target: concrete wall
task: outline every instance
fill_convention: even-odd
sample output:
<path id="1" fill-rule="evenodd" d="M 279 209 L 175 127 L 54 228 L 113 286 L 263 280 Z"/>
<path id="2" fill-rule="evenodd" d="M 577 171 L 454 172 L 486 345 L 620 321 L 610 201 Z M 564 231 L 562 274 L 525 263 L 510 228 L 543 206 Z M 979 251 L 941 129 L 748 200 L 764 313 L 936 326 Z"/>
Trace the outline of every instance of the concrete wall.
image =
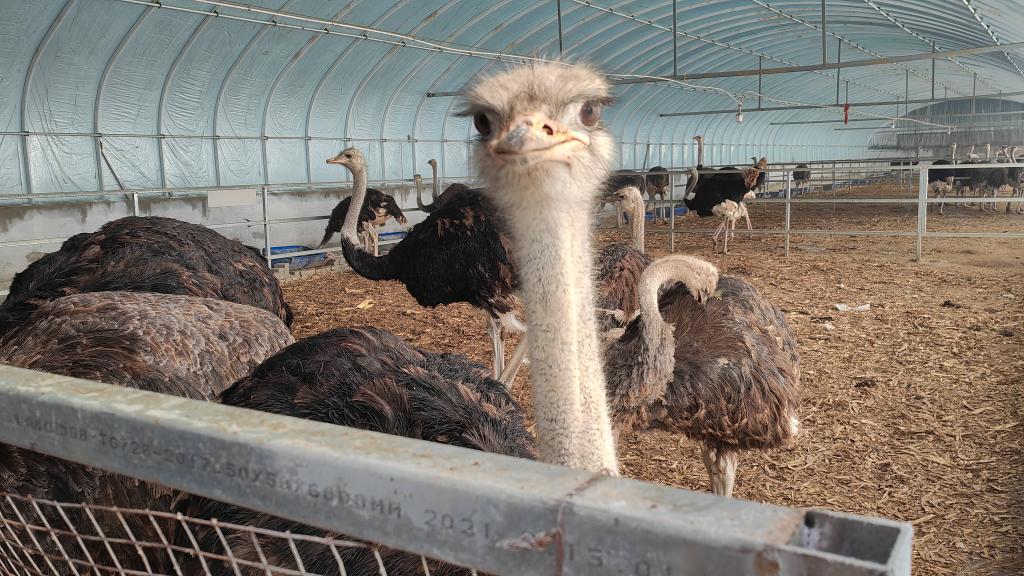
<path id="1" fill-rule="evenodd" d="M 42 245 L 0 246 L 0 287 L 6 287 L 13 275 L 44 254 L 59 249 L 61 242 L 74 234 L 96 230 L 106 222 L 133 214 L 133 204 L 130 196 L 114 195 L 64 202 L 33 202 L 17 205 L 0 205 L 0 243 L 51 238 L 56 240 Z M 237 194 L 248 204 L 223 207 L 210 207 L 206 194 L 169 196 L 165 193 L 140 195 L 140 215 L 169 217 L 204 225 L 215 225 L 242 221 L 241 225 L 217 229 L 223 235 L 261 248 L 265 245 L 260 187 Z M 322 237 L 327 217 L 335 205 L 351 192 L 349 187 L 303 191 L 271 192 L 268 199 L 270 219 L 323 216 L 326 220 L 273 224 L 270 231 L 272 245 L 298 245 L 315 246 Z M 410 185 L 373 186 L 395 197 L 406 214 L 410 226 L 422 220 L 425 214 L 415 209 L 415 189 Z M 392 219 L 382 231 L 401 230 Z M 329 246 L 338 246 L 341 239 L 336 235 Z M 429 198 L 429 182 L 425 191 Z"/>

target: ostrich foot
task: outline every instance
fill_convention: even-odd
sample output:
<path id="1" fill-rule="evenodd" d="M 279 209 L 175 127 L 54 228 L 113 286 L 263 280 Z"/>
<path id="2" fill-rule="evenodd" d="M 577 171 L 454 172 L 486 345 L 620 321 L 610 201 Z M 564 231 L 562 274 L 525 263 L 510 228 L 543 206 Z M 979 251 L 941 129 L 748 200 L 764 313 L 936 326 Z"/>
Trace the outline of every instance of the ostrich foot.
<path id="1" fill-rule="evenodd" d="M 736 470 L 738 463 L 738 453 L 732 450 L 719 448 L 714 448 L 707 445 L 702 445 L 702 458 L 710 476 L 712 492 L 717 495 L 731 498 L 734 486 Z"/>

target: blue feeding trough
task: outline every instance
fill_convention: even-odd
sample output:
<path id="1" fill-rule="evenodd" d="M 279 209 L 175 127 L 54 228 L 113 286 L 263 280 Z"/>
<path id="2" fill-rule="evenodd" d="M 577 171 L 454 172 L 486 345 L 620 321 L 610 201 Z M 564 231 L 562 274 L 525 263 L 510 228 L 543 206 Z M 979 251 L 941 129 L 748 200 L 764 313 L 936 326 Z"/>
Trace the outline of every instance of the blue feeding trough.
<path id="1" fill-rule="evenodd" d="M 400 231 L 380 232 L 378 235 L 380 243 L 389 243 L 401 241 L 407 235 L 406 231 L 402 230 Z"/>
<path id="2" fill-rule="evenodd" d="M 288 256 L 277 256 L 290 253 L 308 251 L 313 249 L 311 247 L 298 245 L 291 245 L 287 246 L 277 246 L 271 247 L 272 263 L 288 263 L 291 270 L 299 270 L 322 264 L 326 262 L 326 253 L 286 257 Z"/>
<path id="3" fill-rule="evenodd" d="M 675 216 L 680 217 L 686 214 L 689 210 L 684 206 L 677 206 L 675 209 Z M 645 212 L 645 221 L 654 221 L 654 212 Z M 628 215 L 624 215 L 625 221 L 629 221 Z M 659 208 L 659 211 L 663 213 L 666 211 Z"/>

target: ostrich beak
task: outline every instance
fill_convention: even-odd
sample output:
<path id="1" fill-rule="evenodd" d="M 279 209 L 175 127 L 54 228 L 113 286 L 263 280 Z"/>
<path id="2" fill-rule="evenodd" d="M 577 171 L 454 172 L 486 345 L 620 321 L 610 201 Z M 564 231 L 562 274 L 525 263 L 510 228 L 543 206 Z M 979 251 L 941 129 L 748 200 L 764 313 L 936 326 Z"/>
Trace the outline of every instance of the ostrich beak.
<path id="1" fill-rule="evenodd" d="M 491 155 L 500 159 L 510 159 L 517 158 L 528 163 L 544 161 L 568 161 L 568 156 L 573 152 L 589 146 L 591 140 L 587 134 L 574 130 L 539 113 L 528 113 L 516 117 L 503 132 L 497 135 L 488 146 Z"/>
<path id="2" fill-rule="evenodd" d="M 345 165 L 346 163 L 343 154 L 340 153 L 334 157 L 327 159 L 326 162 L 328 164 L 336 164 Z"/>

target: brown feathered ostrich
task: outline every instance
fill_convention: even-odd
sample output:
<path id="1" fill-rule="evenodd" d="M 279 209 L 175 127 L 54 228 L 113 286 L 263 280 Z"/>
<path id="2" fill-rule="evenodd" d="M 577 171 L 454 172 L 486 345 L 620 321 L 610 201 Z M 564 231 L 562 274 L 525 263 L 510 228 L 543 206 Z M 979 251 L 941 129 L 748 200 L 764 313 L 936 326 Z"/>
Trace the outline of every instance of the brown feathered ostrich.
<path id="1" fill-rule="evenodd" d="M 508 239 L 499 226 L 489 202 L 476 190 L 471 189 L 457 194 L 408 231 L 406 237 L 383 256 L 376 257 L 358 248 L 355 214 L 350 212 L 341 230 L 344 257 L 353 270 L 359 275 L 372 280 L 399 280 L 420 305 L 430 307 L 464 301 L 483 311 L 488 318 L 488 329 L 494 352 L 494 376 L 502 375 L 504 368 L 504 342 L 511 333 L 524 331 L 525 327 L 515 316 L 517 280 L 515 264 L 510 253 Z M 359 149 L 347 148 L 326 162 L 344 166 L 352 173 L 354 184 L 353 201 L 361 201 L 366 189 L 366 161 Z"/>
<path id="2" fill-rule="evenodd" d="M 733 449 L 765 445 L 794 433 L 799 370 L 792 335 L 779 312 L 742 281 L 726 279 L 719 288 L 716 269 L 693 258 L 647 267 L 640 291 L 640 312 L 609 350 L 607 363 L 602 362 L 598 337 L 588 216 L 603 184 L 613 152 L 612 138 L 600 123 L 600 106 L 608 101 L 609 87 L 602 77 L 588 68 L 553 64 L 527 66 L 484 80 L 470 91 L 468 109 L 481 136 L 474 150 L 474 162 L 513 239 L 531 333 L 529 348 L 539 454 L 542 460 L 578 468 L 615 473 L 618 469 L 608 401 L 621 428 L 643 425 L 662 413 L 679 420 L 680 430 L 703 439 L 717 493 L 729 494 L 736 460 Z M 654 290 L 669 282 L 675 286 L 659 300 Z"/>
<path id="3" fill-rule="evenodd" d="M 169 218 L 153 217 L 127 217 L 109 222 L 95 232 L 78 234 L 65 241 L 59 250 L 42 257 L 14 277 L 8 297 L 0 306 L 0 336 L 27 319 L 40 304 L 59 297 L 79 293 L 107 291 L 149 292 L 207 297 L 264 308 L 290 325 L 292 316 L 279 284 L 257 251 L 205 227 Z"/>
<path id="4" fill-rule="evenodd" d="M 613 418 L 618 433 L 651 427 L 662 428 L 685 435 L 701 443 L 703 459 L 709 473 L 713 492 L 727 497 L 732 495 L 739 450 L 768 449 L 788 445 L 798 433 L 798 410 L 800 398 L 800 367 L 794 336 L 781 311 L 743 279 L 720 276 L 710 263 L 688 256 L 673 255 L 656 261 L 644 270 L 638 288 L 639 312 L 606 351 L 605 370 L 610 383 L 609 394 Z M 659 297 L 659 288 L 668 288 Z"/>
<path id="5" fill-rule="evenodd" d="M 287 327 L 275 315 L 255 307 L 205 298 L 133 292 L 95 292 L 68 296 L 42 303 L 29 319 L 0 339 L 0 363 L 4 364 L 193 399 L 210 400 L 271 355 L 293 342 Z M 0 443 L 0 491 L 44 500 L 84 503 L 124 508 L 170 511 L 172 492 L 163 487 Z M 90 541 L 87 553 L 103 566 L 120 565 L 126 569 L 147 570 L 135 547 L 113 544 L 116 561 L 99 541 Z M 124 515 L 134 536 L 143 541 L 159 541 L 147 516 Z M 126 534 L 117 517 L 97 514 L 95 519 L 109 539 Z M 79 509 L 65 508 L 72 522 L 88 535 L 96 530 Z M 69 536 L 60 543 L 72 558 L 85 560 L 80 544 Z M 55 509 L 47 507 L 50 526 L 67 526 Z M 146 554 L 151 566 L 158 566 L 166 553 Z M 49 538 L 43 544 L 59 558 L 61 554 Z M 3 516 L 11 519 L 13 512 L 4 508 Z M 66 565 L 57 574 L 72 574 Z"/>
<path id="6" fill-rule="evenodd" d="M 358 234 L 362 241 L 364 249 L 375 255 L 379 255 L 379 243 L 378 228 L 386 224 L 387 220 L 393 217 L 400 225 L 405 225 L 407 220 L 394 198 L 376 189 L 368 188 L 358 219 Z M 333 209 L 325 229 L 324 236 L 316 248 L 321 248 L 327 244 L 335 234 L 340 231 L 346 215 L 351 204 L 352 196 L 348 196 L 340 201 Z"/>
<path id="7" fill-rule="evenodd" d="M 643 196 L 638 188 L 631 186 L 620 189 L 613 194 L 611 199 L 617 203 L 628 218 L 631 226 L 631 242 L 615 242 L 604 247 L 598 255 L 596 284 L 599 327 L 602 333 L 621 326 L 626 320 L 632 318 L 638 307 L 637 292 L 637 285 L 643 271 L 650 263 L 650 259 L 644 255 L 644 228 L 645 206 Z"/>
<path id="8" fill-rule="evenodd" d="M 534 460 L 533 438 L 526 427 L 523 412 L 500 382 L 489 378 L 489 370 L 459 355 L 429 352 L 413 347 L 394 335 L 372 327 L 336 329 L 301 340 L 272 357 L 221 395 L 224 404 Z M 188 516 L 278 531 L 336 537 L 327 531 L 209 499 L 192 497 L 182 507 Z M 224 535 L 236 559 L 260 563 L 263 556 L 271 566 L 298 570 L 289 541 L 238 532 Z M 339 546 L 338 551 L 348 576 L 377 576 L 380 572 L 372 549 Z M 387 575 L 424 574 L 421 557 L 389 549 L 379 549 Z M 298 543 L 306 572 L 336 576 L 340 572 L 333 554 L 321 548 L 306 549 Z M 222 536 L 213 528 L 193 527 L 201 550 L 223 554 Z M 471 571 L 430 560 L 428 573 L 441 576 L 469 575 Z M 237 575 L 230 563 L 205 560 L 213 576 Z M 243 576 L 263 575 L 266 570 L 242 567 Z M 201 566 L 185 566 L 187 574 L 201 572 Z M 259 540 L 260 553 L 251 545 L 254 537 Z"/>
<path id="9" fill-rule="evenodd" d="M 431 158 L 428 162 L 432 170 L 432 200 L 431 204 L 423 204 L 422 199 L 422 177 L 418 174 L 414 175 L 414 182 L 416 187 L 417 193 L 416 199 L 418 208 L 424 212 L 429 213 L 433 212 L 445 204 L 455 196 L 464 192 L 470 188 L 463 183 L 453 183 L 446 187 L 444 191 L 439 194 L 439 182 L 437 166 L 437 161 Z"/>

